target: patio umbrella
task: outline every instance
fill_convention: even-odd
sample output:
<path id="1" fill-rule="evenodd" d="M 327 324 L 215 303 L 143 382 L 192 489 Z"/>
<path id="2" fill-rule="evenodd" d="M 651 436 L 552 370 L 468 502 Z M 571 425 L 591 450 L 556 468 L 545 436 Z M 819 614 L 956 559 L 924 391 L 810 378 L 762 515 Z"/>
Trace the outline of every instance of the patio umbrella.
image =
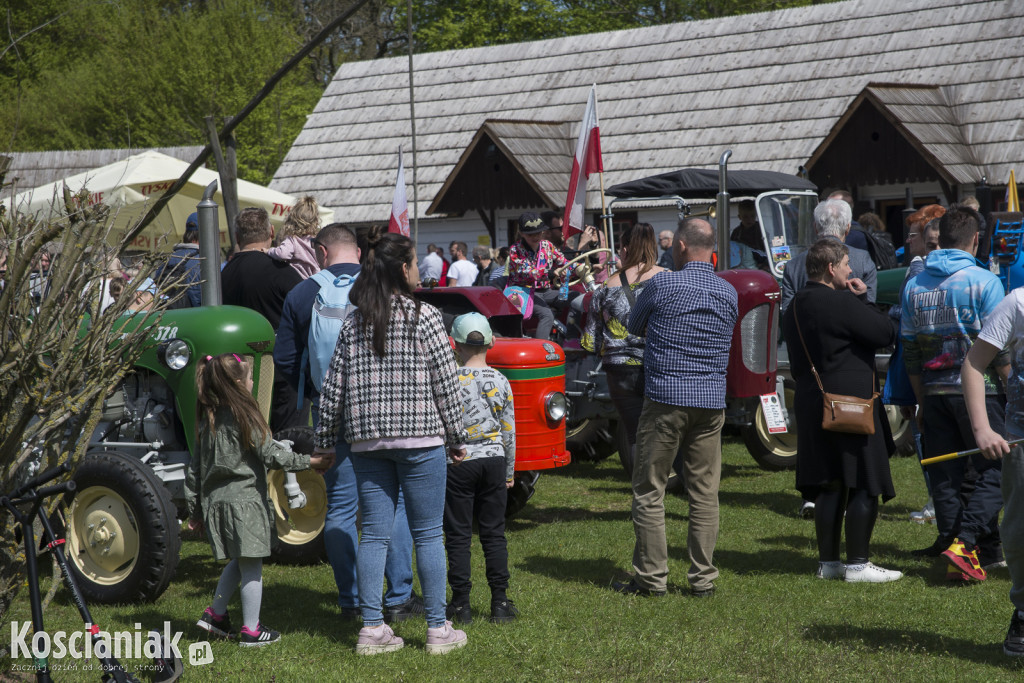
<path id="1" fill-rule="evenodd" d="M 146 151 L 117 162 L 20 193 L 13 198 L 13 210 L 46 218 L 61 211 L 64 184 L 74 194 L 87 188 L 89 204 L 106 203 L 115 215 L 110 240 L 116 240 L 142 217 L 153 202 L 181 176 L 189 164 L 175 158 L 153 151 Z M 200 167 L 155 219 L 132 243 L 132 248 L 139 250 L 168 250 L 181 241 L 188 215 L 194 212 L 206 186 L 220 177 L 216 171 Z M 250 207 L 260 207 L 266 210 L 276 228 L 280 228 L 296 201 L 295 197 L 243 180 L 237 180 L 239 210 Z M 229 247 L 228 228 L 221 192 L 217 191 L 215 199 L 219 206 L 220 247 Z M 333 211 L 320 207 L 321 223 L 325 225 L 333 221 Z M 9 210 L 12 200 L 7 200 Z"/>

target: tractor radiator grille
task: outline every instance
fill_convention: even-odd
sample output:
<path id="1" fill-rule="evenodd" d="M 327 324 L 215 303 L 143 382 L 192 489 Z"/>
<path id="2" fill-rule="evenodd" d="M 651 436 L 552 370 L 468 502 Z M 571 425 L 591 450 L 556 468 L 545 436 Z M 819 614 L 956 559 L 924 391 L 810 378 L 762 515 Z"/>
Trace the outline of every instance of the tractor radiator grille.
<path id="1" fill-rule="evenodd" d="M 259 365 L 254 377 L 254 381 L 257 388 L 257 399 L 261 414 L 269 422 L 271 403 L 274 375 L 274 364 L 272 354 L 262 354 L 259 358 Z M 249 358 L 254 358 L 250 354 Z"/>
<path id="2" fill-rule="evenodd" d="M 743 363 L 748 370 L 755 373 L 763 373 L 773 369 L 776 364 L 776 346 L 774 341 L 777 337 L 777 317 L 772 317 L 772 308 L 770 304 L 764 303 L 753 308 L 744 315 L 740 323 Z"/>

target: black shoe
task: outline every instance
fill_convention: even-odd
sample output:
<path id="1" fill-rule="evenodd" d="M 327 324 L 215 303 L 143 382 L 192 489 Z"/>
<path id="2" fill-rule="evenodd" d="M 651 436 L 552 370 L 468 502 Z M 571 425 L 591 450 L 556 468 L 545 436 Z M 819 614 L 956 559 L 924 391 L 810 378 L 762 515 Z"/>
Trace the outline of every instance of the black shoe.
<path id="1" fill-rule="evenodd" d="M 978 556 L 979 562 L 983 569 L 988 570 L 1005 567 L 1007 566 L 1003 555 L 1001 543 L 997 545 L 987 545 L 978 547 Z"/>
<path id="2" fill-rule="evenodd" d="M 341 619 L 345 621 L 362 622 L 362 615 L 360 607 L 340 607 Z"/>
<path id="3" fill-rule="evenodd" d="M 227 613 L 218 618 L 215 615 L 211 607 L 206 609 L 196 625 L 207 632 L 209 635 L 227 639 L 235 637 L 235 633 L 231 625 L 230 619 Z"/>
<path id="4" fill-rule="evenodd" d="M 446 608 L 446 619 L 453 622 L 465 625 L 471 624 L 473 619 L 471 607 L 468 603 L 449 604 Z"/>
<path id="5" fill-rule="evenodd" d="M 645 597 L 665 597 L 666 591 L 662 590 L 660 591 L 648 589 L 637 584 L 634 579 L 626 583 L 612 581 L 611 587 L 614 591 L 628 595 L 635 595 Z"/>
<path id="6" fill-rule="evenodd" d="M 490 623 L 509 623 L 519 617 L 519 613 L 512 600 L 507 599 L 500 601 L 493 601 L 491 605 Z"/>
<path id="7" fill-rule="evenodd" d="M 257 631 L 251 631 L 243 626 L 239 633 L 239 645 L 242 647 L 260 647 L 280 641 L 281 637 L 280 633 L 272 629 L 267 628 L 258 622 Z"/>
<path id="8" fill-rule="evenodd" d="M 930 546 L 922 549 L 912 550 L 910 554 L 916 557 L 939 557 L 949 547 L 953 540 L 940 537 Z"/>
<path id="9" fill-rule="evenodd" d="M 694 598 L 709 598 L 714 596 L 716 592 L 716 588 L 713 584 L 711 587 L 704 589 L 699 590 L 695 589 L 690 589 L 690 596 Z"/>
<path id="10" fill-rule="evenodd" d="M 424 615 L 424 604 L 422 599 L 414 593 L 406 602 L 395 606 L 385 607 L 383 614 L 384 621 L 389 624 L 405 621 L 415 616 Z"/>
<path id="11" fill-rule="evenodd" d="M 1019 611 L 1015 609 L 1011 619 L 1011 622 L 1003 646 L 1004 655 L 1016 657 L 1024 657 L 1024 618 L 1021 617 Z"/>

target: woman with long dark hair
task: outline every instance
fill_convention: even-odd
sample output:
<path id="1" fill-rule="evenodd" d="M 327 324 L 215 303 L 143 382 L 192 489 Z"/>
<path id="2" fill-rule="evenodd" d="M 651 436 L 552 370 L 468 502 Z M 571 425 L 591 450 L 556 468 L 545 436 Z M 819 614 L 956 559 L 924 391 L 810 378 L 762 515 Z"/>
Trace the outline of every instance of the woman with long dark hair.
<path id="1" fill-rule="evenodd" d="M 357 571 L 363 624 L 355 650 L 360 654 L 374 654 L 400 649 L 404 644 L 383 621 L 381 590 L 383 583 L 385 559 L 401 488 L 415 547 L 428 628 L 426 648 L 429 653 L 440 654 L 465 645 L 467 636 L 445 620 L 445 558 L 442 529 L 446 484 L 446 450 L 455 462 L 463 459 L 465 438 L 455 360 L 439 310 L 415 299 L 412 292 L 419 275 L 414 245 L 411 239 L 376 226 L 369 231 L 360 274 L 349 295 L 357 309 L 342 327 L 321 395 L 320 422 L 316 432 L 316 452 L 333 452 L 339 426 L 344 428 L 344 439 L 350 444 L 362 518 L 362 531 L 357 558 Z"/>
<path id="2" fill-rule="evenodd" d="M 657 266 L 658 252 L 654 228 L 648 223 L 640 223 L 625 231 L 619 251 L 621 269 L 591 295 L 586 323 L 581 343 L 586 349 L 601 356 L 608 383 L 610 396 L 620 417 L 624 421 L 630 446 L 635 446 L 638 423 L 644 400 L 644 378 L 643 369 L 644 339 L 628 333 L 626 327 L 634 303 L 648 281 L 666 269 Z"/>

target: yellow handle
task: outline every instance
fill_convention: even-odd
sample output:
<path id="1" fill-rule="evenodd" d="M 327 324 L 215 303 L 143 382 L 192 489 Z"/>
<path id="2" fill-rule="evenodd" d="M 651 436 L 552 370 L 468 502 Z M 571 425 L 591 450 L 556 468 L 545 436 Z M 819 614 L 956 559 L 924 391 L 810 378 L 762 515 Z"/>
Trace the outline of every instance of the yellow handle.
<path id="1" fill-rule="evenodd" d="M 924 459 L 921 460 L 920 465 L 925 466 L 955 459 L 967 456 L 970 452 L 955 452 Z"/>

